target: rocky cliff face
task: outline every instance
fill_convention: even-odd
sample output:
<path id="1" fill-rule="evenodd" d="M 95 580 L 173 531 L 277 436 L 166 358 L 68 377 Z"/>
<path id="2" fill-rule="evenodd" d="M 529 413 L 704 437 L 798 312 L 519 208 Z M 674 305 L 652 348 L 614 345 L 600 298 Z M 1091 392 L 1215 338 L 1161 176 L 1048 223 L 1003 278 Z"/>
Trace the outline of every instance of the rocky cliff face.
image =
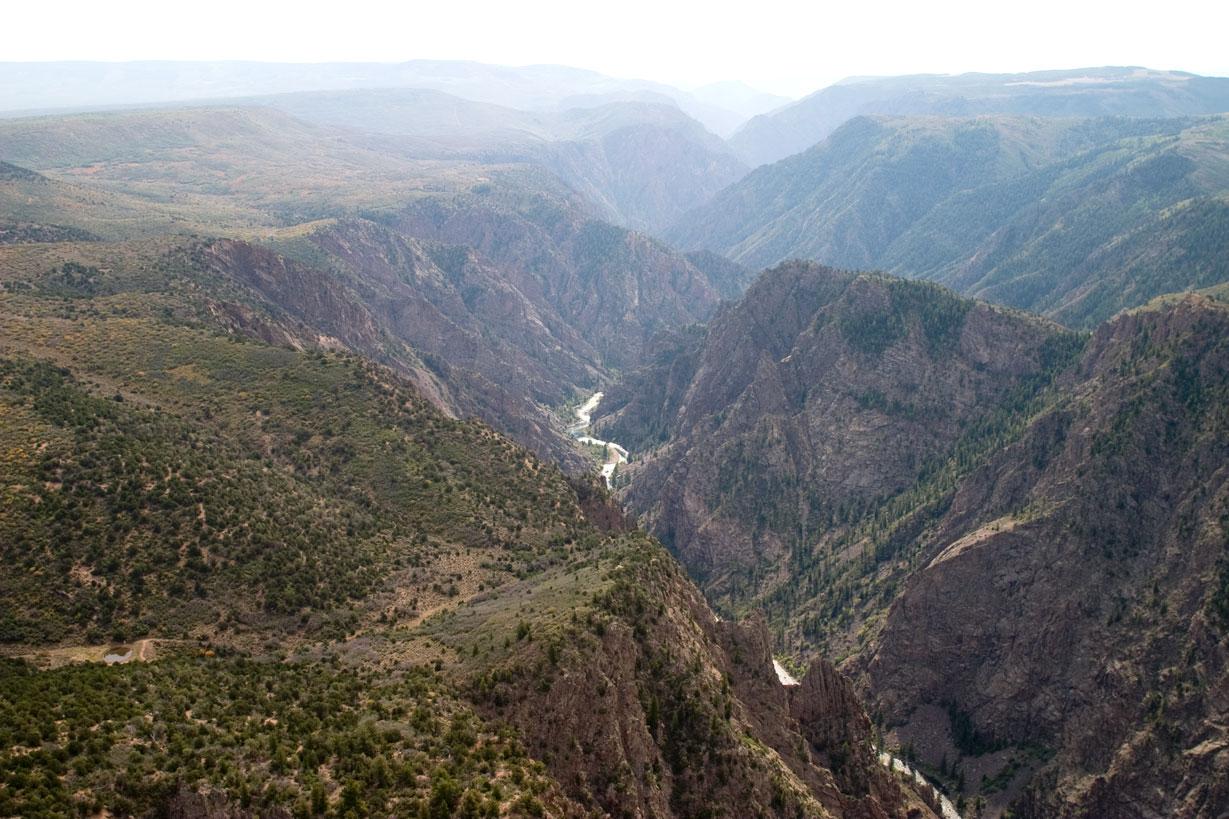
<path id="1" fill-rule="evenodd" d="M 765 273 L 739 304 L 722 310 L 708 327 L 661 337 L 642 368 L 610 392 L 600 426 L 643 455 L 624 494 L 723 606 L 766 608 L 781 646 L 840 657 L 895 745 L 918 754 L 920 765 L 977 810 L 1031 816 L 1218 816 L 1226 807 L 1225 661 L 1229 643 L 1229 487 L 1226 468 L 1229 310 L 1206 297 L 1188 296 L 1122 315 L 1085 340 L 1038 320 L 891 280 L 793 263 Z M 823 721 L 813 732 L 833 739 Z"/>
<path id="2" fill-rule="evenodd" d="M 325 222 L 266 248 L 235 240 L 210 241 L 183 264 L 221 275 L 243 288 L 229 299 L 214 299 L 213 309 L 241 330 L 275 343 L 346 348 L 398 369 L 441 406 L 456 415 L 480 417 L 546 457 L 576 469 L 584 467 L 551 410 L 605 381 L 610 368 L 635 364 L 655 331 L 707 319 L 725 295 L 740 289 L 745 279 L 736 265 L 708 263 L 708 273 L 683 256 L 642 235 L 589 219 L 562 203 L 544 202 L 527 212 L 475 198 L 426 200 L 375 220 L 354 218 Z"/>
<path id="3" fill-rule="evenodd" d="M 202 265 L 245 287 L 227 299 L 213 299 L 214 309 L 237 329 L 274 343 L 347 349 L 396 368 L 439 406 L 456 416 L 479 416 L 546 457 L 579 469 L 581 465 L 545 407 L 561 404 L 576 386 L 596 379 L 598 370 L 577 354 L 568 355 L 532 305 L 463 248 L 426 247 L 358 219 L 324 229 L 311 238 L 340 268 L 331 272 L 243 242 L 221 239 L 198 250 L 193 264 Z M 583 352 L 586 345 L 555 317 L 553 329 L 576 343 L 574 349 Z M 521 388 L 509 389 L 508 377 L 514 378 Z"/>
<path id="4" fill-rule="evenodd" d="M 817 660 L 799 688 L 782 687 L 773 672 L 770 635 L 762 618 L 743 624 L 719 622 L 681 570 L 656 547 L 623 554 L 594 612 L 557 642 L 526 648 L 508 663 L 483 675 L 477 685 L 482 706 L 491 716 L 518 725 L 528 746 L 580 804 L 594 804 L 611 815 L 677 817 L 705 814 L 714 816 L 921 817 L 933 815 L 922 797 L 879 764 L 872 743 L 871 725 L 849 682 L 828 664 Z M 540 674 L 536 685 L 525 682 Z"/>
<path id="5" fill-rule="evenodd" d="M 722 312 L 703 333 L 680 334 L 652 356 L 650 365 L 610 395 L 609 435 L 638 450 L 659 440 L 667 442 L 643 456 L 626 495 L 630 506 L 643 515 L 709 589 L 718 594 L 746 594 L 748 574 L 780 565 L 793 549 L 867 505 L 909 486 L 928 466 L 929 460 L 953 447 L 960 435 L 1046 368 L 1050 347 L 1063 334 L 1048 323 L 959 299 L 933 286 L 838 271 L 811 264 L 787 264 L 765 273 L 738 304 Z"/>
<path id="6" fill-rule="evenodd" d="M 550 305 L 594 347 L 606 367 L 626 367 L 636 364 L 646 343 L 658 331 L 708 319 L 730 287 L 721 271 L 716 282 L 687 258 L 647 236 L 593 220 L 577 210 L 542 201 L 532 206 L 511 207 L 493 197 L 466 196 L 423 200 L 387 217 L 386 223 L 406 235 L 431 241 L 470 247 L 499 270 L 506 280 L 519 290 Z"/>
<path id="7" fill-rule="evenodd" d="M 758 275 L 758 271 L 734 262 L 727 258 L 711 251 L 701 250 L 687 253 L 685 258 L 705 275 L 724 299 L 735 300 L 741 296 Z"/>
<path id="8" fill-rule="evenodd" d="M 1229 384 L 1229 313 L 1205 300 L 1189 298 L 1170 306 L 1120 317 L 1099 330 L 1075 368 L 1061 379 L 1053 405 L 1032 419 L 1022 437 L 959 485 L 949 509 L 922 540 L 924 560 L 890 610 L 876 649 L 854 663 L 886 718 L 903 737 L 938 726 L 951 744 L 927 743 L 928 762 L 991 751 L 1024 760 L 1029 745 L 1047 750 L 1022 766 L 1041 768 L 1025 815 L 1216 816 L 1229 805 L 1229 739 L 1225 732 L 1229 647 L 1225 613 L 1229 503 L 1229 451 L 1224 400 Z M 934 719 L 939 708 L 950 710 L 947 718 Z"/>

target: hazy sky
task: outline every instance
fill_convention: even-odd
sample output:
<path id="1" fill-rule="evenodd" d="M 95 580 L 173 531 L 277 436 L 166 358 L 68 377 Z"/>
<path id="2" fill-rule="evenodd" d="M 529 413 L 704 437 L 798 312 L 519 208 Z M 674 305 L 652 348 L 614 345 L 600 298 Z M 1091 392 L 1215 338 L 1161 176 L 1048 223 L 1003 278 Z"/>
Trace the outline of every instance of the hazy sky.
<path id="1" fill-rule="evenodd" d="M 912 2 L 747 0 L 737 3 L 650 0 L 474 2 L 470 0 L 313 2 L 306 0 L 63 0 L 59 2 L 10 0 L 3 15 L 7 31 L 0 60 L 251 59 L 273 61 L 399 61 L 416 58 L 466 59 L 505 64 L 556 63 L 591 68 L 615 76 L 653 79 L 685 86 L 738 78 L 767 90 L 797 96 L 849 75 L 979 71 L 1010 71 L 1101 65 L 1135 65 L 1229 76 L 1229 2 L 1040 0 L 997 4 L 994 0 L 916 0 Z"/>

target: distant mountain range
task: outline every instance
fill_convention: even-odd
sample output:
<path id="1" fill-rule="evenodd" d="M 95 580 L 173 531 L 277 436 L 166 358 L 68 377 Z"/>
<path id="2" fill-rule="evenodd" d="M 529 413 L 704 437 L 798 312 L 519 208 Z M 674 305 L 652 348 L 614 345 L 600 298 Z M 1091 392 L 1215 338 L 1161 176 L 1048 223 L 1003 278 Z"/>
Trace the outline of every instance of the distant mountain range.
<path id="1" fill-rule="evenodd" d="M 1073 326 L 1091 326 L 1123 308 L 1139 305 L 1162 293 L 1213 285 L 1229 278 L 1229 119 L 1222 117 L 1154 119 L 1124 118 L 1082 119 L 995 116 L 933 117 L 857 117 L 807 151 L 758 169 L 667 229 L 666 237 L 685 249 L 706 248 L 756 268 L 790 258 L 807 258 L 846 268 L 877 269 L 939 281 L 967 294 L 1048 315 Z"/>
<path id="2" fill-rule="evenodd" d="M 862 115 L 916 115 L 969 116 L 983 114 L 1036 115 L 1054 117 L 1092 117 L 1115 116 L 1154 117 L 1187 116 L 1229 111 L 1229 78 L 1204 77 L 1188 73 L 1137 68 L 1100 67 L 1010 74 L 921 75 L 875 78 L 853 78 L 818 91 L 798 101 L 747 121 L 730 139 L 732 148 L 750 166 L 767 164 L 802 151 L 819 142 L 851 118 Z"/>
<path id="3" fill-rule="evenodd" d="M 673 104 L 717 134 L 726 136 L 748 117 L 771 110 L 789 101 L 736 82 L 716 83 L 691 93 L 662 83 L 609 77 L 593 71 L 556 65 L 504 66 L 464 61 L 413 60 L 401 63 L 350 63 L 180 62 L 158 61 L 109 63 L 75 62 L 0 63 L 0 112 L 64 109 L 91 110 L 107 106 L 125 106 L 299 92 L 413 88 L 441 91 L 463 99 L 528 110 L 561 110 L 630 101 Z"/>
<path id="4" fill-rule="evenodd" d="M 236 103 L 268 105 L 307 121 L 384 137 L 365 140 L 365 144 L 422 159 L 446 158 L 505 163 L 516 162 L 536 163 L 549 170 L 593 204 L 602 218 L 642 230 L 659 230 L 682 213 L 708 200 L 718 191 L 739 179 L 747 170 L 722 141 L 671 103 L 615 102 L 560 111 L 527 111 L 472 101 L 435 91 L 397 89 L 374 91 L 314 92 L 241 100 Z"/>
<path id="5" fill-rule="evenodd" d="M 41 117 L 0 120 L 0 152 L 19 163 L 61 162 L 76 152 L 100 160 L 128 150 L 134 156 L 151 144 L 158 148 L 188 147 L 199 131 L 236 143 L 259 128 L 274 129 L 272 109 L 295 117 L 282 117 L 286 134 L 263 133 L 262 144 L 287 146 L 293 137 L 313 141 L 302 150 L 317 155 L 326 141 L 345 142 L 347 153 L 387 165 L 401 160 L 422 161 L 447 160 L 485 165 L 525 165 L 558 178 L 597 217 L 641 230 L 658 230 L 742 176 L 747 171 L 721 140 L 671 104 L 621 102 L 563 111 L 530 112 L 462 99 L 433 90 L 315 92 L 229 100 L 225 107 L 185 105 L 158 113 L 121 111 L 79 115 L 68 120 Z M 144 132 L 128 146 L 123 137 L 148 125 L 156 134 Z M 246 120 L 240 109 L 254 109 Z M 69 146 L 63 141 L 70 138 L 81 140 Z"/>

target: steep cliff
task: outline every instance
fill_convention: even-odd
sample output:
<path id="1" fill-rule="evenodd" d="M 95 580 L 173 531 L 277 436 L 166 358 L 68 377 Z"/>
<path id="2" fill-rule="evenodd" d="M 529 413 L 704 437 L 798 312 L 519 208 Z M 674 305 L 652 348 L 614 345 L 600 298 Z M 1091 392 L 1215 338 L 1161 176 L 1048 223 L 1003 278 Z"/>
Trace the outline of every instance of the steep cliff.
<path id="1" fill-rule="evenodd" d="M 455 267 L 434 263 L 434 249 L 408 241 L 389 245 L 386 271 L 367 258 L 366 292 L 341 267 L 330 271 L 240 241 L 163 241 L 148 244 L 14 245 L 0 249 L 0 462 L 0 553 L 9 569 L 0 585 L 0 814 L 29 816 L 99 813 L 229 817 L 299 815 L 725 816 L 927 817 L 926 804 L 874 760 L 869 721 L 842 678 L 826 676 L 790 694 L 774 678 L 767 628 L 720 623 L 682 570 L 658 543 L 630 526 L 603 488 L 566 475 L 480 422 L 448 417 L 412 382 L 416 351 L 391 330 L 394 300 L 428 324 L 431 309 L 451 296 L 442 283 L 483 272 L 466 252 Z M 380 233 L 348 232 L 319 240 L 338 259 Z"/>
<path id="2" fill-rule="evenodd" d="M 671 248 L 645 235 L 591 219 L 581 211 L 541 198 L 525 204 L 497 196 L 481 194 L 419 200 L 400 210 L 380 215 L 384 223 L 407 235 L 431 241 L 472 247 L 523 293 L 531 293 L 551 304 L 566 321 L 584 335 L 607 367 L 618 368 L 636 364 L 645 345 L 657 331 L 708 319 L 723 297 L 739 287 L 730 285 L 728 268 L 712 267 L 713 276 Z"/>
<path id="3" fill-rule="evenodd" d="M 738 304 L 721 312 L 703 332 L 680 333 L 611 395 L 601 428 L 641 454 L 625 497 L 717 599 L 743 600 L 789 578 L 785 567 L 791 554 L 823 532 L 849 521 L 861 510 L 911 485 L 972 426 L 983 422 L 1042 378 L 1067 335 L 1043 321 L 958 298 L 932 285 L 832 270 L 814 264 L 786 264 L 763 274 Z"/>
<path id="4" fill-rule="evenodd" d="M 840 267 L 883 270 L 898 275 L 935 281 L 972 297 L 1043 314 L 1070 326 L 1089 329 L 1122 309 L 1139 306 L 1164 293 L 1208 287 L 1229 279 L 1225 262 L 1229 228 L 1223 160 L 1229 145 L 1229 120 L 1222 116 L 1196 119 L 965 117 L 858 117 L 806 151 L 755 171 L 673 225 L 665 235 L 684 249 L 707 248 L 749 265 L 771 265 L 790 258 L 805 258 Z"/>
<path id="5" fill-rule="evenodd" d="M 640 453 L 623 496 L 695 573 L 712 599 L 734 611 L 754 606 L 767 610 L 778 644 L 807 657 L 820 652 L 842 661 L 893 744 L 975 810 L 1031 816 L 1216 816 L 1226 808 L 1225 674 L 1227 593 L 1226 391 L 1229 387 L 1229 309 L 1205 295 L 1174 297 L 1117 317 L 1086 339 L 1031 317 L 961 300 L 934 287 L 792 263 L 765 273 L 738 304 L 723 309 L 709 325 L 661 337 L 644 365 L 611 391 L 599 426 Z"/>
<path id="6" fill-rule="evenodd" d="M 1075 367 L 1059 380 L 1052 404 L 1032 418 L 1023 434 L 960 484 L 948 509 L 919 541 L 922 560 L 888 613 L 876 648 L 855 662 L 887 721 L 904 737 L 941 727 L 952 744 L 925 742 L 927 762 L 984 754 L 1025 760 L 1022 769 L 1041 768 L 1025 815 L 1216 816 L 1229 805 L 1229 739 L 1225 732 L 1229 646 L 1225 603 L 1229 561 L 1229 446 L 1225 400 L 1229 386 L 1229 312 L 1206 299 L 1194 298 L 1120 317 L 1098 330 Z"/>
<path id="7" fill-rule="evenodd" d="M 659 546 L 612 553 L 602 588 L 589 607 L 535 627 L 531 642 L 494 667 L 485 666 L 473 676 L 477 700 L 484 711 L 521 727 L 528 746 L 581 803 L 595 803 L 613 815 L 662 816 L 746 816 L 923 817 L 931 814 L 922 796 L 878 763 L 870 721 L 848 682 L 830 666 L 818 660 L 797 689 L 783 688 L 773 672 L 770 636 L 762 619 L 740 624 L 718 621 L 689 580 Z M 458 616 L 449 631 L 495 620 L 499 604 L 490 602 Z M 540 593 L 529 589 L 528 610 L 551 611 Z M 463 656 L 475 637 L 449 643 Z"/>

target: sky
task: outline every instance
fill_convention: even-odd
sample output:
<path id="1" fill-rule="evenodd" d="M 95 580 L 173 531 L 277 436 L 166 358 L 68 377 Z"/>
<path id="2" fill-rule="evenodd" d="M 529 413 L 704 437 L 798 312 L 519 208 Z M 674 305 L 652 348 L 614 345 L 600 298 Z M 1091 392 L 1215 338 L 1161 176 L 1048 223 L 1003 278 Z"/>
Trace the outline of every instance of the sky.
<path id="1" fill-rule="evenodd" d="M 847 76 L 919 73 L 1001 72 L 1103 65 L 1138 65 L 1229 77 L 1229 2 L 1174 0 L 1164 3 L 1034 0 L 1009 4 L 987 0 L 915 0 L 911 2 L 864 0 L 754 0 L 742 3 L 623 0 L 602 3 L 550 0 L 432 0 L 316 2 L 309 0 L 60 0 L 54 3 L 13 0 L 4 11 L 6 35 L 0 60 L 259 60 L 275 62 L 400 61 L 419 58 L 472 60 L 511 65 L 554 63 L 593 69 L 613 76 L 649 79 L 686 87 L 737 79 L 764 90 L 796 98 Z"/>

